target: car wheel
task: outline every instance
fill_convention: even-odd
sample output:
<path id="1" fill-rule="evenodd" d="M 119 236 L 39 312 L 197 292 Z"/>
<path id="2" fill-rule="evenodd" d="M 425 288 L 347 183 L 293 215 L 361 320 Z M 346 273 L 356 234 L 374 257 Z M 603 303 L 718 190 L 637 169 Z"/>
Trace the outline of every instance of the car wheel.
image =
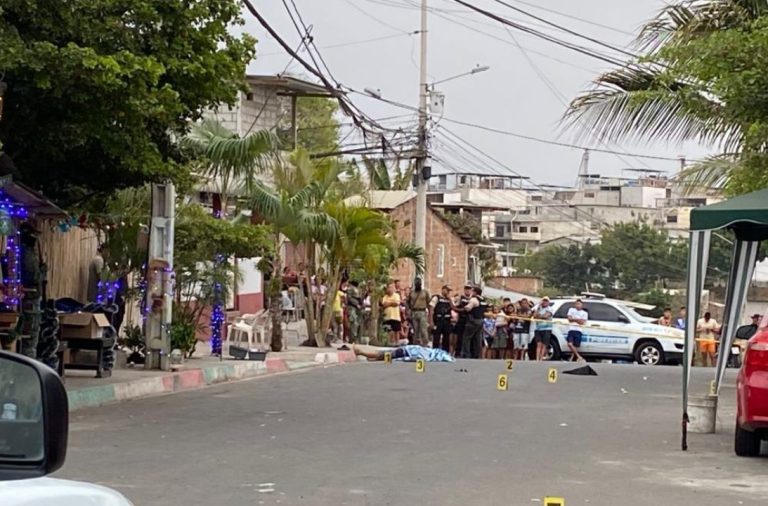
<path id="1" fill-rule="evenodd" d="M 561 360 L 562 355 L 560 347 L 558 341 L 553 336 L 549 347 L 547 353 L 547 360 L 556 361 Z"/>
<path id="2" fill-rule="evenodd" d="M 646 341 L 637 346 L 635 353 L 635 359 L 638 364 L 652 366 L 660 365 L 664 363 L 664 354 L 660 345 L 654 341 Z"/>
<path id="3" fill-rule="evenodd" d="M 757 457 L 760 453 L 761 443 L 761 439 L 756 432 L 751 432 L 740 427 L 737 422 L 735 433 L 735 441 L 734 448 L 737 456 L 746 457 Z"/>

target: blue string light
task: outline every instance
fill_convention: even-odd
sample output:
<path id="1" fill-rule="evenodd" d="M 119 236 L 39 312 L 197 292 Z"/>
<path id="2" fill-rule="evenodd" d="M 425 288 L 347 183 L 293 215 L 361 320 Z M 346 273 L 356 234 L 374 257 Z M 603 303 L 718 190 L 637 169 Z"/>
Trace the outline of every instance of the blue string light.
<path id="1" fill-rule="evenodd" d="M 222 356 L 222 329 L 226 319 L 226 315 L 223 303 L 223 285 L 219 282 L 214 283 L 213 301 L 214 301 L 212 310 L 210 323 L 211 333 L 211 344 L 212 354 Z M 217 255 L 215 261 L 217 264 L 217 273 L 220 267 L 226 260 L 225 255 Z"/>

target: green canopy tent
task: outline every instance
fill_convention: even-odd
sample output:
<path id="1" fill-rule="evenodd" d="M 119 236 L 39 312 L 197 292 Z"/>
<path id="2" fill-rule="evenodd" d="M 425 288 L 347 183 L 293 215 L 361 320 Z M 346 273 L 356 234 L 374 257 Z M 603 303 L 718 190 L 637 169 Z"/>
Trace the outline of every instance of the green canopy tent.
<path id="1" fill-rule="evenodd" d="M 695 342 L 696 325 L 700 308 L 701 293 L 706 275 L 711 234 L 714 230 L 728 229 L 733 231 L 735 236 L 731 260 L 731 266 L 727 286 L 720 346 L 716 371 L 716 391 L 718 395 L 724 375 L 729 352 L 756 263 L 760 241 L 768 240 L 768 188 L 690 211 L 690 243 L 687 282 L 687 298 L 686 339 L 684 351 L 683 408 L 683 450 L 687 449 L 686 433 L 688 420 L 688 405 L 692 358 Z"/>

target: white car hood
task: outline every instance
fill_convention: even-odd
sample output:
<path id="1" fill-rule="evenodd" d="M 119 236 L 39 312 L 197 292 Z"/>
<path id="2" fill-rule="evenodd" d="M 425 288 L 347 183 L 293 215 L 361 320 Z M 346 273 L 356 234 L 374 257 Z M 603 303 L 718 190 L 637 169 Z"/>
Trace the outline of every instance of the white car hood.
<path id="1" fill-rule="evenodd" d="M 0 505 L 5 506 L 134 506 L 123 495 L 111 489 L 101 486 L 88 483 L 50 478 L 36 478 L 38 479 L 18 480 L 0 482 Z"/>

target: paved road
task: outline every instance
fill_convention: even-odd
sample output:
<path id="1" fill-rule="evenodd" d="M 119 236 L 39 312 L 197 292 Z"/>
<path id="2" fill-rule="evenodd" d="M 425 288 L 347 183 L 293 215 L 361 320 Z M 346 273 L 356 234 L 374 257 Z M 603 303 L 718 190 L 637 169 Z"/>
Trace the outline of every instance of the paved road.
<path id="1" fill-rule="evenodd" d="M 768 459 L 737 459 L 732 452 L 732 404 L 721 411 L 727 430 L 719 435 L 692 435 L 688 454 L 679 451 L 679 400 L 680 368 L 597 364 L 598 377 L 561 376 L 554 386 L 546 382 L 546 364 L 516 364 L 506 393 L 494 389 L 502 363 L 464 361 L 454 364 L 428 364 L 425 374 L 416 374 L 413 364 L 362 363 L 219 386 L 200 391 L 149 399 L 78 412 L 73 419 L 68 462 L 58 476 L 97 482 L 121 490 L 138 505 L 519 505 L 530 505 L 547 495 L 564 496 L 567 505 L 673 505 L 686 503 L 707 506 L 765 504 L 768 497 Z M 732 387 L 723 394 L 733 398 Z"/>

